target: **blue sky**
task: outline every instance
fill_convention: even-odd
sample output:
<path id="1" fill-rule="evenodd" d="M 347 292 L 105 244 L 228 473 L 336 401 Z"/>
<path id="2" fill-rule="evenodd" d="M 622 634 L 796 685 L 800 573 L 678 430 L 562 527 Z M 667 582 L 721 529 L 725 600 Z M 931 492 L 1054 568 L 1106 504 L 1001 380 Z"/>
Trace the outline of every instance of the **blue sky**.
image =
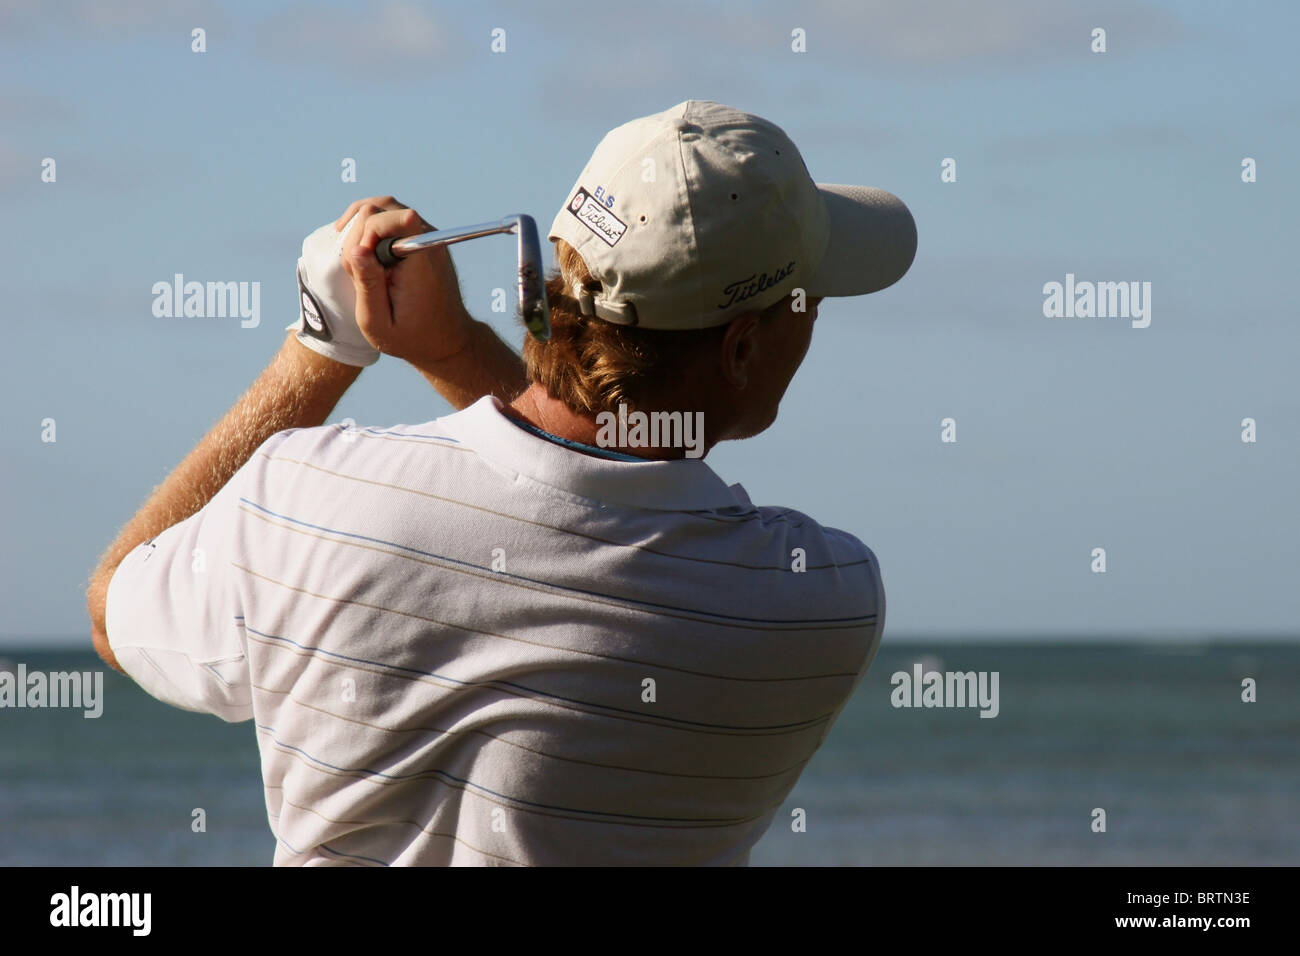
<path id="1" fill-rule="evenodd" d="M 605 130 L 689 98 L 719 100 L 770 118 L 792 135 L 815 179 L 886 187 L 912 208 L 920 238 L 916 264 L 900 284 L 873 296 L 824 302 L 810 352 L 769 432 L 715 449 L 708 462 L 761 503 L 793 507 L 861 536 L 880 558 L 888 596 L 888 634 L 972 637 L 1296 635 L 1300 611 L 1298 320 L 1294 289 L 1300 108 L 1292 48 L 1300 17 L 1291 3 L 1016 2 L 616 3 L 113 3 L 0 1 L 0 241 L 6 306 L 0 413 L 0 641 L 85 639 L 84 580 L 118 527 L 257 374 L 296 315 L 295 264 L 302 238 L 360 196 L 393 193 L 441 226 L 530 212 L 544 229 Z M 411 369 L 388 357 L 364 373 L 333 416 L 372 425 L 425 421 L 450 410 Z M 1121 318 L 1045 319 L 1042 286 L 1070 273 L 1082 280 L 1151 282 L 1152 323 L 1138 330 Z M 155 318 L 151 287 L 180 271 L 189 279 L 261 282 L 261 320 Z M 511 285 L 512 241 L 492 238 L 455 249 L 466 304 L 518 344 L 520 330 L 490 309 L 493 288 Z M 358 183 L 340 182 L 342 158 L 357 159 Z M 957 443 L 939 442 L 943 418 L 957 420 Z M 1107 30 L 1107 53 L 1090 52 L 1092 28 Z M 1107 573 L 1090 571 L 1092 548 L 1107 549 Z M 190 52 L 192 28 L 206 30 L 207 53 Z M 1242 158 L 1256 159 L 1258 182 L 1241 182 Z M 957 182 L 940 182 L 943 158 L 957 160 Z M 1244 417 L 1257 420 L 1258 441 L 1239 440 Z M 43 158 L 57 160 L 57 182 L 41 182 Z M 55 419 L 57 442 L 41 442 L 43 419 Z M 506 52 L 490 51 L 493 28 L 505 30 Z M 793 29 L 806 31 L 806 53 L 791 52 Z"/>

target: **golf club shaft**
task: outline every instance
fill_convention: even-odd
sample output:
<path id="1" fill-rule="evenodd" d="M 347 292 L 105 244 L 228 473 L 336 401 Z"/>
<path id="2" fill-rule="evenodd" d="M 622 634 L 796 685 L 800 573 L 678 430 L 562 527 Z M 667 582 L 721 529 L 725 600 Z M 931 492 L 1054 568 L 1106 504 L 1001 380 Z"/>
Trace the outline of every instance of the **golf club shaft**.
<path id="1" fill-rule="evenodd" d="M 433 231 L 404 238 L 385 238 L 376 246 L 376 255 L 383 266 L 390 267 L 402 258 L 416 252 L 490 235 L 515 232 L 517 227 L 514 217 L 498 221 Z"/>

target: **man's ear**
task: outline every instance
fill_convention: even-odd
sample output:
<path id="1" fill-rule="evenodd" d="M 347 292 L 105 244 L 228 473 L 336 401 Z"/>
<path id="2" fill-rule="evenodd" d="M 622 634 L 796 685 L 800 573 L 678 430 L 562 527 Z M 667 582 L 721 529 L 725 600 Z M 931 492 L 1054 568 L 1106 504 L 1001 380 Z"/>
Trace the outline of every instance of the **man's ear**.
<path id="1" fill-rule="evenodd" d="M 746 387 L 759 351 L 757 332 L 761 315 L 757 312 L 744 312 L 729 323 L 721 345 L 720 358 L 724 380 L 735 389 L 741 390 Z"/>

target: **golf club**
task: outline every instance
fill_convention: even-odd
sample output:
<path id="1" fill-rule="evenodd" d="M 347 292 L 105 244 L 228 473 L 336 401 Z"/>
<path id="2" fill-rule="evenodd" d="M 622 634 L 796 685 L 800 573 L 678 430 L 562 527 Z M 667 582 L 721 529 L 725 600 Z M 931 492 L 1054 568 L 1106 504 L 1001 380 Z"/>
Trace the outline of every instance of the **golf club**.
<path id="1" fill-rule="evenodd" d="M 518 235 L 518 293 L 521 315 L 530 334 L 539 341 L 546 342 L 550 336 L 549 310 L 546 297 L 539 241 L 535 221 L 528 214 L 516 214 L 496 221 L 461 227 L 437 230 L 404 238 L 385 238 L 378 243 L 375 251 L 377 259 L 386 267 L 392 267 L 402 258 L 413 253 L 441 246 L 495 234 L 512 233 Z"/>

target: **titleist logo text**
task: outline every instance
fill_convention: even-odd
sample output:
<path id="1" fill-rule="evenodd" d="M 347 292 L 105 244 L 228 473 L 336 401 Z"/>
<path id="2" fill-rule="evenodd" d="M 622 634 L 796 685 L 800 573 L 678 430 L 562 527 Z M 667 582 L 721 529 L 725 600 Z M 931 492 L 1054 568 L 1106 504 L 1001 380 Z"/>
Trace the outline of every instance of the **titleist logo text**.
<path id="1" fill-rule="evenodd" d="M 744 301 L 777 285 L 792 275 L 796 262 L 792 259 L 788 264 L 771 275 L 765 272 L 754 274 L 726 285 L 722 293 L 728 299 L 718 305 L 718 309 L 725 309 L 736 303 Z"/>

